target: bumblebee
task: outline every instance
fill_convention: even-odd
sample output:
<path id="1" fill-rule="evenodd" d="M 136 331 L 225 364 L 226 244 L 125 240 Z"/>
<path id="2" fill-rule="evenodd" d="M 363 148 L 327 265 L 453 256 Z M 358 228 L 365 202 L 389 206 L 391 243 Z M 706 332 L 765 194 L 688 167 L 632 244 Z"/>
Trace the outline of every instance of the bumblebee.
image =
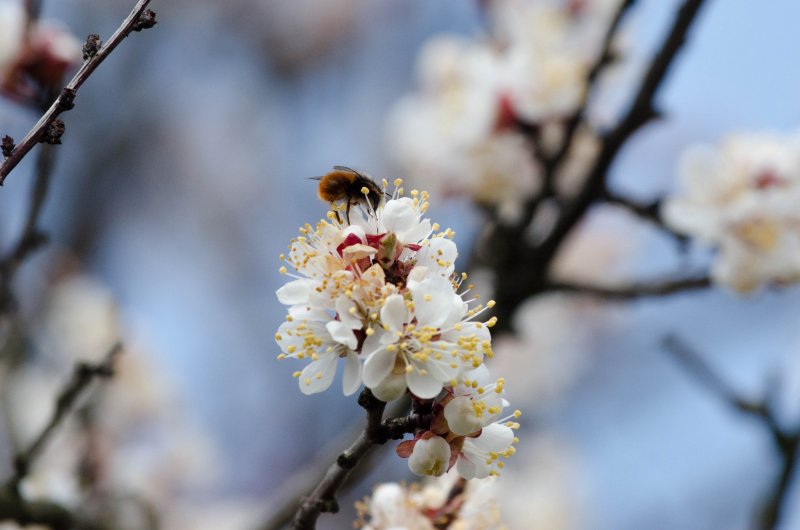
<path id="1" fill-rule="evenodd" d="M 356 170 L 343 166 L 334 166 L 332 171 L 323 176 L 310 178 L 319 181 L 318 194 L 321 200 L 332 203 L 340 201 L 346 201 L 346 219 L 349 225 L 349 214 L 351 205 L 368 202 L 373 211 L 377 209 L 384 197 L 384 192 L 372 178 Z"/>

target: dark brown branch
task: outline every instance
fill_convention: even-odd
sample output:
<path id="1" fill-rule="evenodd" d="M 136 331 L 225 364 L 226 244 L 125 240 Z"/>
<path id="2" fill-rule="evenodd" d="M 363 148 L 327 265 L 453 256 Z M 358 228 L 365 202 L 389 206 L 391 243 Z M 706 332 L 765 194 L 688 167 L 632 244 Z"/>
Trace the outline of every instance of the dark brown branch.
<path id="1" fill-rule="evenodd" d="M 617 126 L 603 136 L 602 148 L 594 167 L 589 174 L 585 186 L 575 199 L 564 208 L 551 233 L 535 251 L 535 256 L 548 262 L 555 254 L 569 233 L 582 218 L 589 208 L 604 192 L 608 172 L 619 152 L 631 136 L 644 125 L 659 115 L 653 101 L 675 58 L 685 42 L 688 31 L 705 0 L 686 0 L 679 10 L 667 36 L 651 63 L 637 92 L 633 103 Z"/>
<path id="2" fill-rule="evenodd" d="M 647 297 L 655 297 L 666 296 L 692 290 L 704 289 L 711 286 L 710 278 L 706 276 L 693 277 L 636 283 L 622 286 L 606 286 L 554 281 L 547 284 L 545 289 L 549 291 L 558 291 L 585 295 L 612 300 L 630 300 Z"/>
<path id="3" fill-rule="evenodd" d="M 510 227 L 497 226 L 487 241 L 487 247 L 479 256 L 489 256 L 483 261 L 497 274 L 495 283 L 496 315 L 499 319 L 496 332 L 510 329 L 517 307 L 528 298 L 546 291 L 551 263 L 565 241 L 593 204 L 601 200 L 606 190 L 606 182 L 609 171 L 617 156 L 628 140 L 639 128 L 658 115 L 654 106 L 654 99 L 674 60 L 684 43 L 689 30 L 705 0 L 684 0 L 665 38 L 651 62 L 630 106 L 616 126 L 601 136 L 601 149 L 588 173 L 584 185 L 574 198 L 562 205 L 552 229 L 543 239 L 532 243 L 525 238 L 530 220 L 535 217 L 535 212 L 526 210 L 521 224 Z M 534 198 L 528 203 L 535 209 L 542 198 Z"/>
<path id="4" fill-rule="evenodd" d="M 32 149 L 38 143 L 48 140 L 47 135 L 62 113 L 72 109 L 74 105 L 74 99 L 79 89 L 116 47 L 133 31 L 139 31 L 155 24 L 155 15 L 150 11 L 146 9 L 151 0 L 139 0 L 132 11 L 106 43 L 91 57 L 85 62 L 45 113 L 36 124 L 16 146 L 0 165 L 0 186 L 4 183 L 7 176 Z M 51 138 L 48 143 L 53 143 Z"/>
<path id="5" fill-rule="evenodd" d="M 622 197 L 605 190 L 602 195 L 602 199 L 609 204 L 623 208 L 643 220 L 650 223 L 667 234 L 672 237 L 681 245 L 685 245 L 688 241 L 688 237 L 675 231 L 671 227 L 667 226 L 661 216 L 662 199 L 658 199 L 647 203 L 642 203 L 626 198 Z"/>
<path id="6" fill-rule="evenodd" d="M 637 0 L 625 0 L 620 4 L 610 22 L 601 45 L 601 50 L 594 63 L 588 72 L 583 96 L 580 105 L 573 115 L 567 120 L 564 136 L 558 151 L 551 157 L 545 161 L 545 170 L 551 186 L 555 175 L 556 171 L 570 151 L 574 138 L 582 123 L 586 122 L 586 114 L 592 93 L 596 87 L 597 81 L 603 69 L 614 61 L 613 45 L 624 17 L 630 8 L 635 4 Z"/>
<path id="7" fill-rule="evenodd" d="M 430 423 L 431 419 L 429 415 L 413 413 L 407 417 L 382 419 L 386 404 L 373 396 L 370 390 L 365 389 L 359 397 L 358 403 L 367 411 L 367 421 L 366 425 L 355 441 L 343 452 L 339 455 L 309 496 L 304 498 L 296 513 L 291 526 L 292 530 L 314 530 L 319 515 L 324 512 L 335 513 L 339 510 L 336 495 L 352 471 L 374 446 L 382 444 L 391 439 L 399 439 L 423 425 Z"/>
<path id="8" fill-rule="evenodd" d="M 258 527 L 262 530 L 280 530 L 286 527 L 291 521 L 307 493 L 315 488 L 319 483 L 321 476 L 320 470 L 325 468 L 341 454 L 341 448 L 352 440 L 357 438 L 364 429 L 360 422 L 328 443 L 324 449 L 316 454 L 312 461 L 282 483 L 281 488 L 281 496 L 268 505 L 268 518 Z M 348 478 L 339 490 L 340 494 L 346 492 L 351 484 L 356 483 L 363 474 L 367 473 L 370 467 L 369 462 L 377 458 L 389 449 L 389 445 L 383 445 L 368 453 L 357 468 L 353 469 Z M 401 417 L 408 413 L 409 407 L 408 399 L 401 399 L 391 403 L 386 413 L 390 418 Z"/>
<path id="9" fill-rule="evenodd" d="M 112 376 L 114 364 L 122 349 L 121 344 L 116 344 L 109 351 L 103 361 L 97 364 L 77 363 L 71 378 L 58 395 L 54 411 L 49 421 L 33 442 L 23 451 L 16 455 L 14 463 L 15 472 L 5 485 L 13 491 L 18 491 L 19 485 L 28 474 L 30 469 L 56 430 L 74 407 L 76 403 L 96 378 L 104 378 Z"/>
<path id="10" fill-rule="evenodd" d="M 800 448 L 800 430 L 796 426 L 786 427 L 781 422 L 771 400 L 765 399 L 756 401 L 742 397 L 726 382 L 690 347 L 675 337 L 671 336 L 664 340 L 665 349 L 705 387 L 734 409 L 760 421 L 769 432 L 781 459 L 781 472 L 759 511 L 756 527 L 761 530 L 776 530 L 779 526 L 780 518 L 788 500 L 789 491 L 796 473 Z"/>

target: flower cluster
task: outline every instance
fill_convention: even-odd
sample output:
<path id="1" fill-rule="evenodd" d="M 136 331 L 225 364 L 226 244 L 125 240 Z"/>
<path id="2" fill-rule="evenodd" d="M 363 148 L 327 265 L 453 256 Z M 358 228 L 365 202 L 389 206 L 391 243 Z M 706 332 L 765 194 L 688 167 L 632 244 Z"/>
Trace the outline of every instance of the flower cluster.
<path id="1" fill-rule="evenodd" d="M 472 40 L 456 36 L 443 36 L 433 39 L 422 50 L 418 66 L 418 91 L 400 100 L 389 118 L 389 148 L 396 160 L 412 178 L 435 179 L 436 189 L 446 193 L 465 192 L 480 203 L 505 206 L 511 213 L 519 203 L 537 192 L 541 184 L 541 169 L 533 154 L 524 126 L 539 129 L 543 148 L 552 149 L 557 145 L 565 122 L 580 106 L 584 98 L 588 74 L 600 47 L 604 29 L 619 0 L 497 0 L 487 3 L 491 34 L 485 40 Z"/>
<path id="2" fill-rule="evenodd" d="M 483 360 L 493 355 L 489 330 L 497 320 L 494 316 L 483 321 L 482 316 L 495 302 L 480 303 L 464 283 L 467 275 L 454 273 L 457 253 L 450 228 L 443 231 L 423 215 L 428 208 L 428 193 L 415 190 L 405 197 L 399 178 L 389 199 L 375 208 L 366 200 L 343 216 L 344 205 L 334 205 L 325 220 L 300 228 L 301 235 L 292 241 L 281 272 L 294 278 L 276 292 L 279 300 L 289 306 L 287 318 L 275 335 L 282 352 L 278 359 L 292 358 L 309 361 L 305 368 L 294 373 L 304 394 L 322 392 L 332 384 L 340 359 L 344 363 L 343 390 L 346 395 L 356 392 L 362 383 L 381 401 L 395 400 L 407 392 L 425 410 L 432 421 L 397 449 L 416 474 L 440 475 L 455 465 L 464 478 L 486 477 L 502 467 L 501 457 L 513 455 L 515 423 L 499 419 L 505 406 L 503 379 L 492 381 Z"/>
<path id="3" fill-rule="evenodd" d="M 679 169 L 683 193 L 666 201 L 663 212 L 666 222 L 674 229 L 697 238 L 716 248 L 717 254 L 712 267 L 712 276 L 715 281 L 737 291 L 746 292 L 765 284 L 788 283 L 800 280 L 800 212 L 797 207 L 800 202 L 800 132 L 789 135 L 757 134 L 732 135 L 716 147 L 698 146 L 687 151 L 682 158 Z"/>
<path id="4" fill-rule="evenodd" d="M 375 490 L 371 498 L 357 504 L 360 518 L 355 525 L 363 530 L 432 530 L 437 529 L 460 530 L 500 530 L 506 528 L 502 521 L 494 494 L 494 480 L 465 482 L 451 473 L 438 479 L 430 481 L 423 485 L 415 484 L 407 486 L 396 483 L 387 483 L 379 485 Z"/>
<path id="5" fill-rule="evenodd" d="M 30 21 L 22 2 L 12 2 L 0 0 L 0 91 L 13 98 L 23 101 L 34 101 L 40 88 L 58 87 L 67 71 L 75 66 L 81 60 L 81 43 L 59 23 L 51 21 Z"/>

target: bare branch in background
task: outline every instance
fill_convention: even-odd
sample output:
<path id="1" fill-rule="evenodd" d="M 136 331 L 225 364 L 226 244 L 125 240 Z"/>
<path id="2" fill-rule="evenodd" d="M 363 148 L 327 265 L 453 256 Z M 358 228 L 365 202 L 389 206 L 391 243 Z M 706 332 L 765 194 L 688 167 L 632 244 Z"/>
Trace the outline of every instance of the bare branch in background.
<path id="1" fill-rule="evenodd" d="M 702 385 L 734 409 L 758 420 L 770 433 L 781 460 L 781 470 L 775 483 L 764 501 L 756 522 L 756 528 L 763 530 L 776 530 L 779 526 L 781 516 L 788 502 L 790 489 L 796 473 L 800 448 L 800 425 L 789 427 L 785 426 L 778 416 L 773 403 L 770 399 L 755 401 L 741 397 L 735 389 L 722 379 L 700 355 L 677 337 L 671 336 L 664 340 L 665 349 Z"/>
<path id="2" fill-rule="evenodd" d="M 72 109 L 77 92 L 84 83 L 120 43 L 132 32 L 149 28 L 156 24 L 155 15 L 153 11 L 146 9 L 151 0 L 139 0 L 135 7 L 107 42 L 93 53 L 86 53 L 88 48 L 84 48 L 86 60 L 79 70 L 36 124 L 19 143 L 15 145 L 8 155 L 0 165 L 0 186 L 4 183 L 6 177 L 33 148 L 37 144 L 42 142 L 52 144 L 60 143 L 60 136 L 63 131 L 63 123 L 58 118 L 62 113 Z M 94 36 L 90 36 L 88 40 L 94 42 Z"/>
<path id="3" fill-rule="evenodd" d="M 5 485 L 13 491 L 17 491 L 21 482 L 27 475 L 31 467 L 43 450 L 53 434 L 74 407 L 76 403 L 95 379 L 111 377 L 116 359 L 123 349 L 119 343 L 113 346 L 107 354 L 103 361 L 97 364 L 78 363 L 75 368 L 72 377 L 59 393 L 53 415 L 43 429 L 27 449 L 16 455 L 14 464 L 15 472 Z M 4 514 L 0 512 L 0 520 Z"/>
<path id="4" fill-rule="evenodd" d="M 602 199 L 609 204 L 623 208 L 643 220 L 653 224 L 657 228 L 675 239 L 678 244 L 685 246 L 688 242 L 688 237 L 675 231 L 666 225 L 660 214 L 662 204 L 662 200 L 658 199 L 647 203 L 640 203 L 630 199 L 619 196 L 606 190 L 603 194 Z"/>
<path id="5" fill-rule="evenodd" d="M 654 101 L 659 89 L 683 44 L 705 0 L 685 0 L 676 15 L 667 35 L 652 60 L 630 106 L 618 124 L 603 135 L 601 149 L 588 173 L 582 188 L 574 198 L 562 205 L 552 228 L 544 238 L 535 243 L 528 242 L 524 236 L 530 223 L 536 216 L 536 210 L 543 204 L 547 190 L 530 200 L 520 221 L 511 227 L 496 222 L 491 234 L 485 238 L 489 245 L 484 254 L 491 257 L 486 263 L 496 274 L 495 294 L 499 329 L 510 329 L 513 314 L 525 299 L 548 290 L 549 286 L 547 279 L 552 261 L 568 237 L 594 204 L 607 198 L 607 177 L 616 157 L 633 134 L 651 120 L 658 116 Z M 635 2 L 627 1 L 622 3 L 609 28 L 598 61 L 589 74 L 586 101 L 595 87 L 597 78 L 602 69 L 612 58 L 612 43 L 625 13 Z M 546 179 L 552 179 L 562 160 L 568 154 L 575 137 L 575 132 L 585 120 L 585 116 L 568 125 L 566 140 L 557 154 L 557 163 L 548 165 Z M 585 113 L 585 102 L 576 115 L 582 117 Z M 647 214 L 647 219 L 654 222 L 655 216 Z M 643 209 L 640 214 L 648 213 Z"/>
<path id="6" fill-rule="evenodd" d="M 547 284 L 546 289 L 550 291 L 558 291 L 590 296 L 612 300 L 631 300 L 641 298 L 666 296 L 692 290 L 697 290 L 711 287 L 711 281 L 708 276 L 703 275 L 692 277 L 635 283 L 627 285 L 615 286 L 606 286 L 554 281 Z"/>

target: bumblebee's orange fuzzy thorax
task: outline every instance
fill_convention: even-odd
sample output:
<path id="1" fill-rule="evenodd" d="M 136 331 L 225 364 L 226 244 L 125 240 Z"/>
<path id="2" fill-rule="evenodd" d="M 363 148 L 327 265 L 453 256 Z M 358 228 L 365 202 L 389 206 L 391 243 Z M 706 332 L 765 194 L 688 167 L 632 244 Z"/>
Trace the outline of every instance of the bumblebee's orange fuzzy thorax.
<path id="1" fill-rule="evenodd" d="M 355 173 L 341 170 L 334 170 L 319 179 L 318 194 L 323 201 L 330 202 L 334 202 L 346 196 L 348 190 L 355 180 L 357 176 Z"/>

